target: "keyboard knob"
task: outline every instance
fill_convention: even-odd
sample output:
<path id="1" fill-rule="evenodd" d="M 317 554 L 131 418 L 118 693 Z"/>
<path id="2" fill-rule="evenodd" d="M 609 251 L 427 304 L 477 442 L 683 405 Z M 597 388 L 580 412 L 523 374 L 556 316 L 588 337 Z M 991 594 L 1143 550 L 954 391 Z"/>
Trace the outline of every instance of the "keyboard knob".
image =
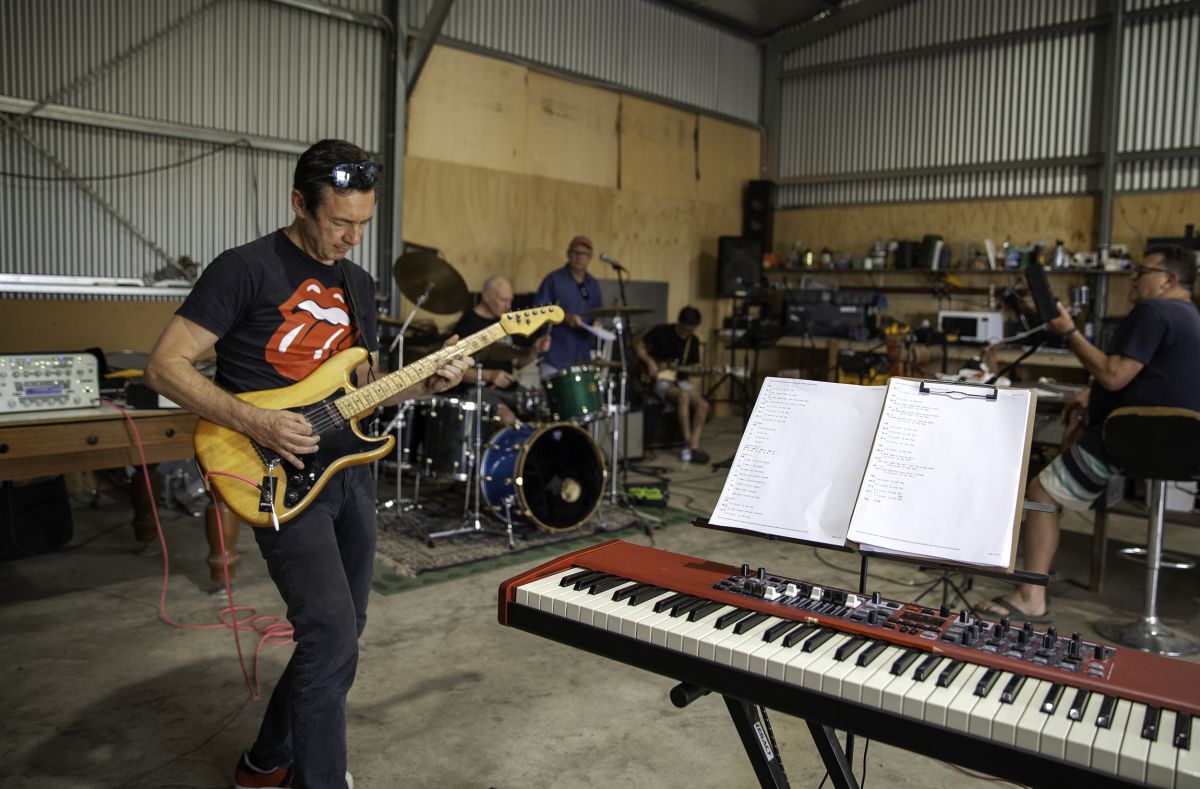
<path id="1" fill-rule="evenodd" d="M 759 567 L 757 571 L 757 578 L 760 580 L 765 580 L 766 576 L 766 571 L 764 567 Z"/>
<path id="2" fill-rule="evenodd" d="M 1048 632 L 1043 636 L 1043 647 L 1047 649 L 1052 649 L 1056 645 L 1057 639 L 1052 633 Z"/>
<path id="3" fill-rule="evenodd" d="M 1029 630 L 1023 629 L 1017 632 L 1017 643 L 1022 646 L 1026 645 L 1029 640 Z"/>
<path id="4" fill-rule="evenodd" d="M 868 624 L 873 626 L 879 624 L 879 612 L 875 609 L 871 609 L 868 614 L 867 619 Z"/>
<path id="5" fill-rule="evenodd" d="M 1068 650 L 1068 654 L 1074 657 L 1080 657 L 1082 652 L 1082 634 L 1076 631 L 1072 636 Z"/>
<path id="6" fill-rule="evenodd" d="M 970 620 L 970 616 L 969 612 L 965 609 L 961 610 L 958 618 L 959 622 L 966 623 Z"/>
<path id="7" fill-rule="evenodd" d="M 881 602 L 881 594 L 877 591 L 872 593 L 872 596 L 871 600 L 874 605 L 879 605 Z"/>
<path id="8" fill-rule="evenodd" d="M 1049 636 L 1054 639 L 1057 639 L 1057 629 L 1054 627 L 1048 627 L 1046 633 Z"/>
<path id="9" fill-rule="evenodd" d="M 1094 651 L 1094 655 L 1095 659 L 1100 660 L 1104 660 L 1107 654 L 1104 646 L 1100 644 L 1096 644 Z"/>
<path id="10" fill-rule="evenodd" d="M 740 573 L 743 577 L 751 575 L 751 569 L 748 563 L 744 563 L 741 567 L 741 571 Z"/>
<path id="11" fill-rule="evenodd" d="M 948 605 L 942 604 L 939 610 L 940 617 L 944 618 L 948 618 L 950 615 L 950 610 Z"/>

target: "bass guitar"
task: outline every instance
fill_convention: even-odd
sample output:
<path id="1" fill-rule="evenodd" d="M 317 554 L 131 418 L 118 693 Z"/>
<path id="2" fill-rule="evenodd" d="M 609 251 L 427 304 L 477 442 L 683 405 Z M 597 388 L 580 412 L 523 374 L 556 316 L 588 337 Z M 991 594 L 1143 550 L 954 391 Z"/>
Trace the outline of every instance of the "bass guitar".
<path id="1" fill-rule="evenodd" d="M 653 381 L 646 380 L 648 384 L 657 381 L 677 382 L 679 374 L 694 375 L 702 375 L 709 374 L 728 375 L 741 379 L 746 378 L 746 371 L 743 367 L 692 365 L 677 365 L 667 362 L 659 362 L 659 370 Z"/>
<path id="2" fill-rule="evenodd" d="M 503 314 L 497 323 L 358 389 L 350 383 L 350 374 L 367 360 L 368 352 L 362 347 L 349 348 L 332 357 L 301 381 L 286 387 L 237 394 L 238 399 L 259 407 L 300 412 L 321 437 L 336 435 L 337 440 L 322 441 L 316 453 L 302 456 L 305 467 L 298 470 L 274 451 L 233 430 L 200 418 L 195 429 L 194 443 L 197 460 L 206 472 L 220 472 L 209 477 L 228 506 L 243 520 L 260 528 L 287 522 L 305 509 L 335 473 L 345 467 L 372 462 L 386 455 L 394 447 L 394 436 L 370 437 L 362 433 L 356 421 L 391 397 L 427 378 L 449 360 L 476 352 L 509 334 L 529 335 L 547 323 L 560 323 L 565 316 L 560 306 L 544 306 Z M 246 484 L 244 478 L 257 482 L 257 487 Z"/>

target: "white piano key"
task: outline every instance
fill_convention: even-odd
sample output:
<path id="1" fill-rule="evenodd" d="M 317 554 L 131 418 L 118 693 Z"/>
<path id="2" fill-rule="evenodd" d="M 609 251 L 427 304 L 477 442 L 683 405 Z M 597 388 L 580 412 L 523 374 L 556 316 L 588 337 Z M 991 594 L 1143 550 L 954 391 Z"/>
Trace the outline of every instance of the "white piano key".
<path id="1" fill-rule="evenodd" d="M 1045 722 L 1041 730 L 1037 746 L 1037 751 L 1042 754 L 1057 759 L 1064 759 L 1068 734 L 1075 722 L 1069 718 L 1069 710 L 1072 702 L 1077 692 L 1076 688 L 1068 686 L 1065 690 L 1056 709 Z"/>
<path id="2" fill-rule="evenodd" d="M 620 626 L 619 621 L 621 613 L 629 608 L 625 600 L 613 600 L 611 596 L 619 590 L 635 584 L 631 581 L 594 596 L 602 603 L 593 608 L 592 626 L 598 629 L 613 630 L 619 631 Z"/>
<path id="3" fill-rule="evenodd" d="M 764 642 L 749 654 L 747 668 L 750 673 L 760 676 L 769 676 L 769 665 L 778 656 L 790 653 L 799 646 L 786 647 L 782 644 L 787 634 L 769 643 Z"/>
<path id="4" fill-rule="evenodd" d="M 869 640 L 860 645 L 848 656 L 842 661 L 836 663 L 823 677 L 820 689 L 824 694 L 844 699 L 844 685 L 846 678 L 855 673 L 869 671 L 869 668 L 865 669 L 856 665 L 856 661 L 859 655 L 871 644 Z"/>
<path id="5" fill-rule="evenodd" d="M 590 596 L 585 588 L 577 591 L 570 587 L 547 591 L 544 595 L 552 600 L 550 613 L 567 618 L 570 604 L 579 600 L 585 599 Z"/>
<path id="6" fill-rule="evenodd" d="M 1083 709 L 1079 720 L 1073 721 L 1067 736 L 1065 755 L 1065 761 L 1083 766 L 1090 766 L 1094 740 L 1099 729 L 1095 724 L 1097 712 L 1103 699 L 1103 694 L 1098 692 L 1092 692 L 1089 697 Z"/>
<path id="7" fill-rule="evenodd" d="M 634 582 L 630 581 L 615 588 L 606 593 L 591 594 L 568 603 L 568 611 L 578 610 L 578 621 L 600 629 L 605 629 L 608 609 L 624 604 L 623 600 L 618 603 L 611 600 L 611 594 L 620 588 Z"/>
<path id="8" fill-rule="evenodd" d="M 749 671 L 750 656 L 760 649 L 769 645 L 763 641 L 763 636 L 770 628 L 783 622 L 784 620 L 773 617 L 764 623 L 762 627 L 753 628 L 754 637 L 744 641 L 732 649 L 728 663 L 729 667 L 742 671 Z M 776 639 L 771 645 L 777 644 L 780 639 Z"/>
<path id="9" fill-rule="evenodd" d="M 802 654 L 803 642 L 817 633 L 819 629 L 812 629 L 800 640 L 789 647 L 783 648 L 767 659 L 766 674 L 768 678 L 783 682 L 788 664 Z"/>
<path id="10" fill-rule="evenodd" d="M 716 620 L 712 620 L 711 631 L 706 635 L 695 637 L 697 647 L 694 655 L 710 661 L 715 659 L 716 645 L 734 636 L 734 623 L 728 623 L 722 628 L 716 628 L 715 624 Z M 687 644 L 692 639 L 685 639 L 685 649 Z"/>
<path id="11" fill-rule="evenodd" d="M 801 677 L 800 684 L 804 687 L 812 690 L 821 691 L 826 674 L 842 664 L 835 659 L 836 651 L 852 640 L 853 636 L 845 634 L 837 634 L 821 647 L 824 647 L 819 658 L 805 664 L 801 669 Z"/>
<path id="12" fill-rule="evenodd" d="M 844 699 L 857 703 L 863 702 L 864 689 L 880 675 L 889 676 L 890 667 L 897 657 L 903 653 L 904 649 L 894 646 L 889 646 L 879 653 L 867 667 L 858 667 L 856 662 L 857 671 L 843 678 L 841 695 Z M 857 661 L 857 654 L 851 659 Z"/>
<path id="13" fill-rule="evenodd" d="M 1193 717 L 1190 747 L 1177 749 L 1176 773 L 1175 778 L 1175 789 L 1200 789 L 1200 721 Z"/>
<path id="14" fill-rule="evenodd" d="M 529 606 L 529 597 L 532 592 L 537 592 L 545 588 L 557 587 L 559 582 L 568 575 L 579 572 L 581 568 L 573 567 L 527 583 L 517 587 L 514 601 L 519 604 Z"/>
<path id="15" fill-rule="evenodd" d="M 978 680 L 985 670 L 984 666 L 974 665 L 965 665 L 947 687 L 937 687 L 926 700 L 923 711 L 923 719 L 928 723 L 939 726 L 946 726 L 948 709 L 960 694 L 972 694 Z M 971 696 L 973 705 L 975 697 Z"/>
<path id="16" fill-rule="evenodd" d="M 1044 697 L 1051 683 L 1027 678 L 1011 704 L 1002 704 L 993 721 L 991 740 L 1011 746 L 1015 746 L 1017 723 L 1030 707 L 1036 708 Z"/>
<path id="17" fill-rule="evenodd" d="M 902 648 L 895 648 L 894 653 L 889 649 L 885 655 L 881 655 L 878 660 L 886 660 L 883 666 L 862 684 L 861 695 L 861 703 L 867 706 L 878 708 L 883 705 L 883 695 L 889 685 L 894 682 L 903 678 L 892 673 L 892 667 L 896 659 L 902 656 L 907 650 Z M 915 670 L 915 665 L 910 665 L 909 670 Z"/>
<path id="18" fill-rule="evenodd" d="M 1125 699 L 1119 699 L 1109 728 L 1098 728 L 1093 744 L 1091 765 L 1093 769 L 1108 773 L 1117 773 L 1119 754 L 1130 712 L 1133 703 Z M 1094 715 L 1092 719 L 1093 725 L 1095 720 Z"/>
<path id="19" fill-rule="evenodd" d="M 1163 710 L 1160 721 L 1157 739 L 1150 745 L 1146 763 L 1145 782 L 1151 786 L 1170 787 L 1174 784 L 1178 749 L 1173 745 L 1173 737 L 1177 714 L 1174 710 Z"/>
<path id="20" fill-rule="evenodd" d="M 1008 672 L 1001 672 L 986 696 L 979 699 L 968 713 L 967 729 L 970 734 L 986 738 L 991 738 L 994 718 L 1005 705 L 999 702 L 1004 688 L 1014 675 Z"/>
<path id="21" fill-rule="evenodd" d="M 653 613 L 654 600 L 646 604 L 650 606 L 651 615 L 637 622 L 634 637 L 642 641 L 654 643 L 656 634 L 660 637 L 659 645 L 664 646 L 668 626 L 676 623 L 675 619 L 671 618 L 669 610 Z"/>
<path id="22" fill-rule="evenodd" d="M 1150 748 L 1150 741 L 1141 735 L 1147 708 L 1145 704 L 1131 703 L 1130 710 L 1118 756 L 1117 774 L 1131 781 L 1141 782 L 1145 781 L 1146 763 Z"/>
<path id="23" fill-rule="evenodd" d="M 714 624 L 719 616 L 734 610 L 734 606 L 726 606 L 699 621 L 690 621 L 686 614 L 673 618 L 671 623 L 665 624 L 661 637 L 657 636 L 652 638 L 652 642 L 665 646 L 670 649 L 691 654 L 695 653 L 696 646 L 685 642 L 689 636 L 696 639 L 715 630 Z"/>
<path id="24" fill-rule="evenodd" d="M 945 726 L 951 730 L 960 731 L 968 731 L 972 712 L 981 698 L 974 693 L 979 683 L 989 669 L 984 666 L 978 666 L 981 670 L 974 675 L 971 682 L 946 705 Z"/>
<path id="25" fill-rule="evenodd" d="M 834 644 L 841 640 L 835 635 L 817 647 L 811 652 L 803 652 L 803 642 L 797 643 L 793 649 L 794 654 L 783 666 L 782 681 L 797 687 L 803 687 L 803 674 L 806 666 L 822 657 L 833 648 Z M 808 637 L 811 638 L 822 631 L 818 630 Z"/>
<path id="26" fill-rule="evenodd" d="M 1045 682 L 1040 695 L 1035 695 L 1027 709 L 1017 723 L 1014 743 L 1015 747 L 1036 753 L 1040 751 L 1040 742 L 1044 728 L 1052 717 L 1042 709 L 1043 702 L 1054 683 Z M 1071 688 L 1064 688 L 1055 709 L 1055 713 L 1064 711 L 1064 706 L 1069 707 L 1071 699 Z"/>
<path id="27" fill-rule="evenodd" d="M 668 648 L 674 648 L 686 654 L 695 655 L 699 653 L 701 640 L 719 633 L 728 633 L 728 628 L 721 630 L 716 628 L 715 624 L 720 617 L 734 610 L 734 606 L 728 606 L 699 622 L 689 623 L 693 626 L 681 631 L 681 639 L 677 648 L 672 645 L 673 637 L 668 638 Z M 686 619 L 686 616 L 680 618 Z"/>
<path id="28" fill-rule="evenodd" d="M 780 621 L 772 616 L 759 622 L 740 635 L 735 633 L 731 637 L 724 640 L 715 648 L 714 660 L 723 665 L 732 665 L 734 652 L 740 647 L 750 644 L 761 643 L 762 634 L 767 628 Z M 729 626 L 730 630 L 734 629 L 738 623 Z"/>
<path id="29" fill-rule="evenodd" d="M 937 688 L 936 680 L 941 671 L 945 669 L 951 662 L 943 658 L 931 671 L 924 681 L 915 682 L 912 688 L 905 696 L 903 700 L 901 713 L 905 716 L 917 720 L 922 720 L 924 716 L 924 710 L 926 701 Z M 918 666 L 925 661 L 923 657 L 916 662 Z"/>
<path id="30" fill-rule="evenodd" d="M 899 714 L 902 713 L 904 697 L 910 692 L 917 683 L 914 677 L 915 672 L 925 658 L 925 653 L 922 653 L 905 668 L 902 674 L 898 676 L 884 688 L 880 705 L 883 710 Z"/>

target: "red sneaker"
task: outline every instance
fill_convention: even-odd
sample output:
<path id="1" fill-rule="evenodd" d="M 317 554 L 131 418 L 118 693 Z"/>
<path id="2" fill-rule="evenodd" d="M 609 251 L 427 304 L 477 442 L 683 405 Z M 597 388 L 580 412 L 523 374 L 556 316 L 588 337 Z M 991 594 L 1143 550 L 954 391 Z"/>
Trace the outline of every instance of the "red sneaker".
<path id="1" fill-rule="evenodd" d="M 249 764 L 244 752 L 235 770 L 234 789 L 287 789 L 295 786 L 294 775 L 290 767 L 285 768 L 281 767 L 266 771 L 260 771 Z"/>

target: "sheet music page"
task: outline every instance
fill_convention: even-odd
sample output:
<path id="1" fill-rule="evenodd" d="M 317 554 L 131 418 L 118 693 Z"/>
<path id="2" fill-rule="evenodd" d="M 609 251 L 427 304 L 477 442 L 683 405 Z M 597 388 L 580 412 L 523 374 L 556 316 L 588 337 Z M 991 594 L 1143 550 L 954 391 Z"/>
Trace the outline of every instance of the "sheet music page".
<path id="1" fill-rule="evenodd" d="M 841 546 L 845 541 L 851 513 L 887 388 L 769 377 L 762 386 L 719 499 L 710 519 L 710 524 L 760 532 L 764 534 Z"/>
<path id="2" fill-rule="evenodd" d="M 919 381 L 891 379 L 880 422 L 851 521 L 849 539 L 871 549 L 993 567 L 1007 567 L 1010 559 L 1015 515 L 1017 511 L 1030 401 L 1029 391 L 998 389 L 996 401 L 979 396 L 980 389 L 941 383 L 929 384 L 938 394 L 921 394 Z"/>

